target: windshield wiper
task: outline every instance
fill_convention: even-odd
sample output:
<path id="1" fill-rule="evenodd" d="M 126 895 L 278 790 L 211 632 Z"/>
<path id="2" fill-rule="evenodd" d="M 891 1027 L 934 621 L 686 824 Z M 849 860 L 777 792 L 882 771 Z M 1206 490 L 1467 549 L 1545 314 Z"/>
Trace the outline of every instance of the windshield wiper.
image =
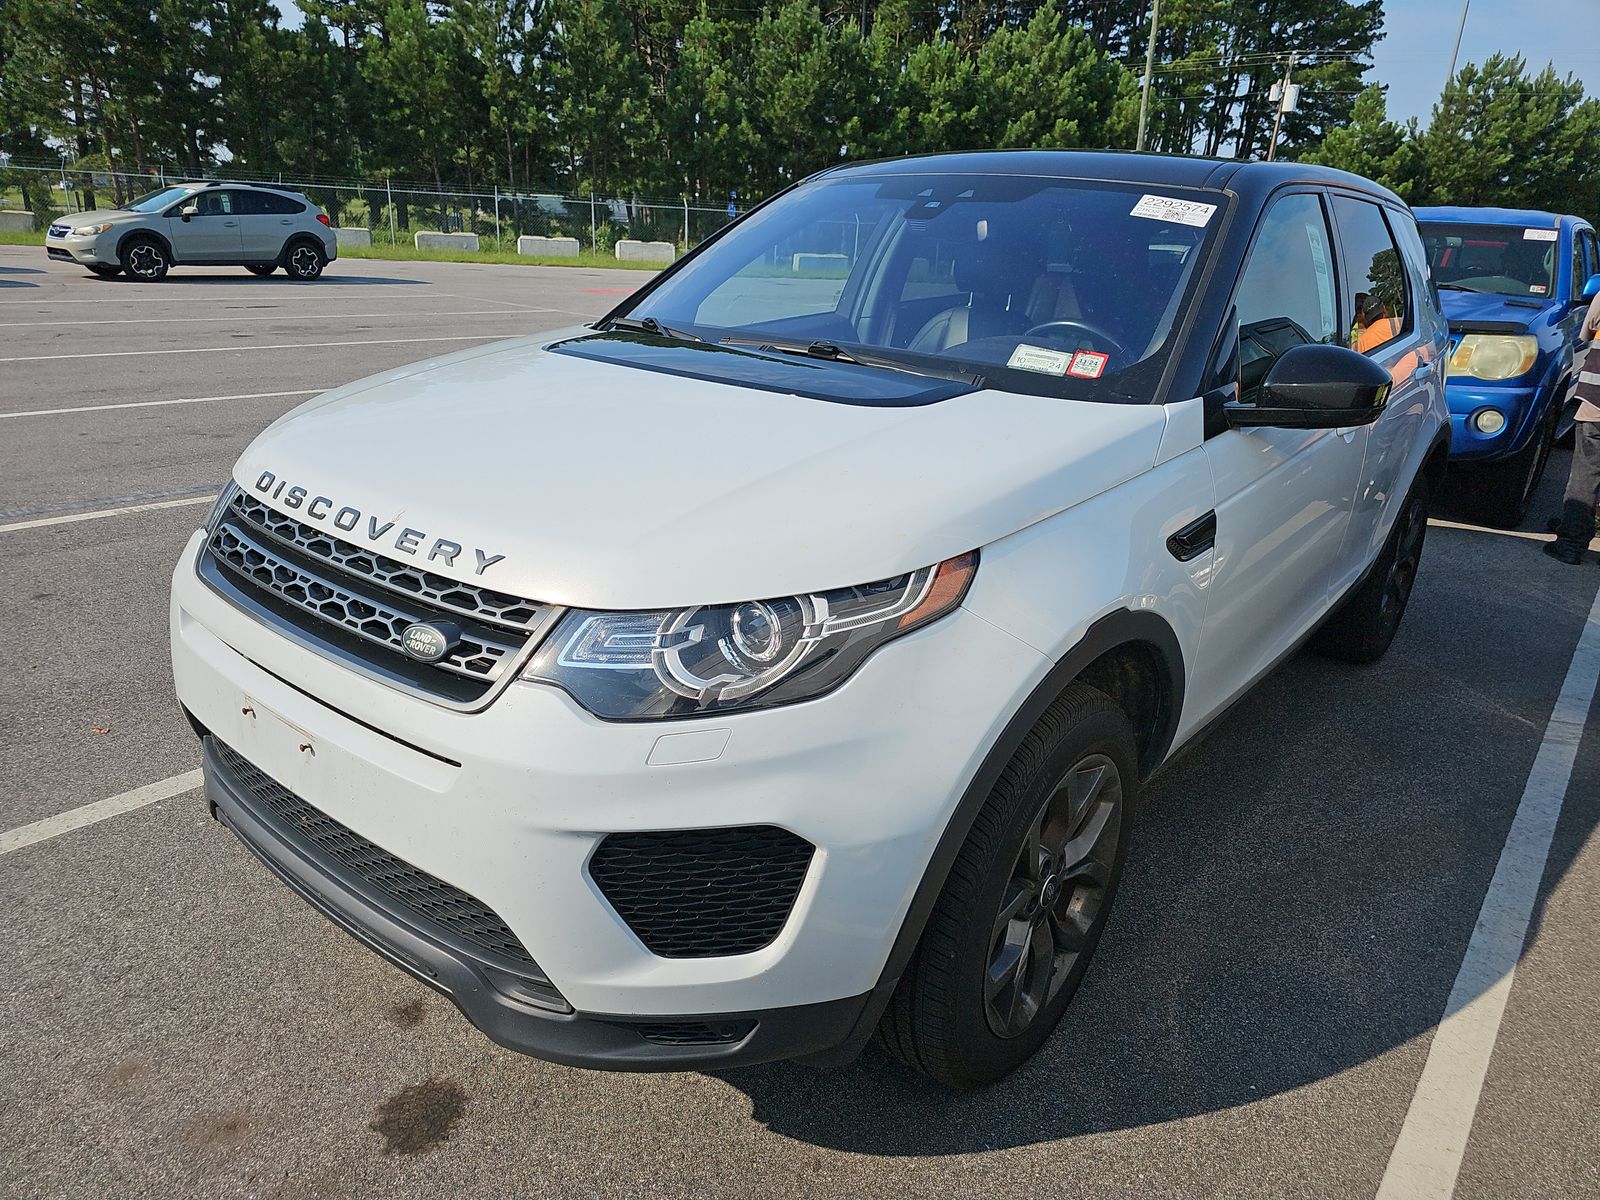
<path id="1" fill-rule="evenodd" d="M 1477 294 L 1485 294 L 1483 290 L 1452 282 L 1441 282 L 1436 285 L 1441 290 L 1450 290 L 1467 292 Z"/>
<path id="2" fill-rule="evenodd" d="M 606 330 L 618 330 L 630 332 L 640 332 L 656 336 L 696 342 L 701 342 L 705 340 L 693 333 L 665 325 L 650 315 L 638 319 L 625 317 L 614 318 L 606 323 Z"/>
<path id="3" fill-rule="evenodd" d="M 897 356 L 879 353 L 862 347 L 844 348 L 833 342 L 789 340 L 767 336 L 748 336 L 736 335 L 719 339 L 723 345 L 745 345 L 795 355 L 865 366 L 889 369 L 922 376 L 945 379 L 978 387 L 985 386 L 985 377 L 977 372 L 912 363 Z"/>

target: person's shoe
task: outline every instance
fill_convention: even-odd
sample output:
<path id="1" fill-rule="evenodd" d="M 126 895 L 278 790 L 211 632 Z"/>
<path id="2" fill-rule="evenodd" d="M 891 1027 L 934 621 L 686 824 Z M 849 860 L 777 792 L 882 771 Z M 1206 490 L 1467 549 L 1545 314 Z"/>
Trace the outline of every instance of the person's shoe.
<path id="1" fill-rule="evenodd" d="M 1542 547 L 1545 554 L 1567 565 L 1580 565 L 1583 560 L 1583 552 L 1560 542 L 1545 543 Z"/>

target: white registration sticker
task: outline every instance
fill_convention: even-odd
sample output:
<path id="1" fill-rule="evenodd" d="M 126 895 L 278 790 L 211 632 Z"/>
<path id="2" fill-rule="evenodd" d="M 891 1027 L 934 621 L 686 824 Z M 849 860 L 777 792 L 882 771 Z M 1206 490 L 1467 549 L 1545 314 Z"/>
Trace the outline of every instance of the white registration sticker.
<path id="1" fill-rule="evenodd" d="M 1545 241 L 1553 242 L 1558 240 L 1558 231 L 1553 229 L 1524 228 L 1524 240 Z"/>
<path id="2" fill-rule="evenodd" d="M 1074 356 L 1070 354 L 1020 343 L 1012 353 L 1007 363 L 1007 367 L 1058 376 L 1065 376 Z"/>
<path id="3" fill-rule="evenodd" d="M 1180 199 L 1157 195 L 1147 194 L 1142 196 L 1132 209 L 1130 215 L 1157 220 L 1167 221 L 1197 227 L 1205 227 L 1218 207 L 1214 204 Z"/>

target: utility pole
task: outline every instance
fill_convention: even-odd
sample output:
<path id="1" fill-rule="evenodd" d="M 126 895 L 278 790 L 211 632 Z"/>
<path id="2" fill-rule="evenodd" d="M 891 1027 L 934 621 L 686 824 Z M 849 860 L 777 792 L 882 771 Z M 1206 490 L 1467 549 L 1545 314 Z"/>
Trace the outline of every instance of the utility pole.
<path id="1" fill-rule="evenodd" d="M 1291 52 L 1288 56 L 1284 78 L 1274 90 L 1278 92 L 1276 111 L 1266 161 L 1273 161 L 1278 140 L 1284 111 L 1294 107 L 1294 97 L 1292 81 L 1292 73 L 1296 58 L 1296 52 Z"/>
<path id="2" fill-rule="evenodd" d="M 1152 84 L 1153 68 L 1160 0 L 1152 0 L 1151 19 L 1144 78 L 1141 96 L 1136 145 L 1136 151 L 1143 151 L 1145 146 L 1148 110 Z"/>
<path id="3" fill-rule="evenodd" d="M 1470 0 L 1464 0 L 1462 11 L 1456 35 L 1450 63 L 1449 73 L 1447 77 L 1445 86 L 1446 90 L 1454 80 L 1458 55 L 1470 4 Z"/>

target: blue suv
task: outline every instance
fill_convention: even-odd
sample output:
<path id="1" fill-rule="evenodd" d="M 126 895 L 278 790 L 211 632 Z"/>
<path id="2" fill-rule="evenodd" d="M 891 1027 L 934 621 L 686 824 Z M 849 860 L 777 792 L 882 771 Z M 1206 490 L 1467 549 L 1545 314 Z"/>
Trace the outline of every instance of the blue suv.
<path id="1" fill-rule="evenodd" d="M 1593 227 L 1576 216 L 1496 208 L 1426 207 L 1414 210 L 1451 333 L 1447 394 L 1452 424 L 1451 464 L 1468 477 L 1472 501 L 1486 519 L 1508 526 L 1521 523 L 1545 466 L 1551 444 L 1570 431 L 1577 377 L 1573 367 L 1582 317 L 1590 296 L 1600 289 L 1600 250 Z"/>

